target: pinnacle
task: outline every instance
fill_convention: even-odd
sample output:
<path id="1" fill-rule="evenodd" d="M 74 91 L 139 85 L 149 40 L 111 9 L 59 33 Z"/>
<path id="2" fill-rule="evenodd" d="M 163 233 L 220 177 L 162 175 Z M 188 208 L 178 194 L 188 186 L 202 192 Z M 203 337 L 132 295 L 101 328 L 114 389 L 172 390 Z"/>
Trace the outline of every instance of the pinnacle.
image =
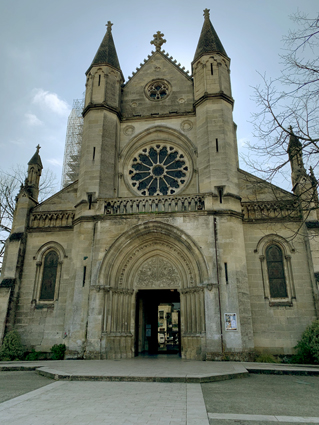
<path id="1" fill-rule="evenodd" d="M 227 57 L 226 52 L 217 34 L 210 20 L 209 9 L 204 9 L 204 22 L 198 43 L 193 62 L 200 58 L 204 54 L 216 53 L 220 53 Z"/>
<path id="2" fill-rule="evenodd" d="M 301 151 L 302 145 L 298 138 L 294 133 L 292 128 L 291 125 L 289 129 L 290 131 L 290 137 L 287 151 L 290 152 L 294 149 L 296 148 Z"/>
<path id="3" fill-rule="evenodd" d="M 28 163 L 28 165 L 35 165 L 35 164 L 40 166 L 42 170 L 42 168 L 43 168 L 41 159 L 39 153 L 40 146 L 39 144 L 36 148 L 36 152 L 35 153 Z"/>

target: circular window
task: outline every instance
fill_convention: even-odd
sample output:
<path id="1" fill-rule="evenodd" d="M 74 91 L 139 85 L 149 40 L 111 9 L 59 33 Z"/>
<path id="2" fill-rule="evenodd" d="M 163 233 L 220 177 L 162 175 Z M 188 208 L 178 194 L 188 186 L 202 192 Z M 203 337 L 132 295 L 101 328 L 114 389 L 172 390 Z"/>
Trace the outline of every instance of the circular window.
<path id="1" fill-rule="evenodd" d="M 157 80 L 148 84 L 145 89 L 146 94 L 149 99 L 152 100 L 156 101 L 165 99 L 169 94 L 170 90 L 169 83 L 164 80 Z"/>
<path id="2" fill-rule="evenodd" d="M 158 144 L 143 148 L 134 156 L 130 162 L 128 175 L 129 182 L 133 189 L 143 196 L 164 195 L 168 195 L 177 193 L 185 187 L 186 183 L 189 179 L 190 175 L 190 167 L 189 162 L 185 155 L 173 146 L 166 144 Z"/>

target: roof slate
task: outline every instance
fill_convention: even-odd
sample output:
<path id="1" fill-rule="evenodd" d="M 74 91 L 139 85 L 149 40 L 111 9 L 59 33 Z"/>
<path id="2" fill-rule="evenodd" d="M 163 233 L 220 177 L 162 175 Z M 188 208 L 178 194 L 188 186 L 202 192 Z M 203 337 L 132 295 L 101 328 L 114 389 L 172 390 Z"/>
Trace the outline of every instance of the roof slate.
<path id="1" fill-rule="evenodd" d="M 108 25 L 106 34 L 105 35 L 93 60 L 89 69 L 94 65 L 107 64 L 119 70 L 121 70 L 112 34 L 110 25 Z"/>
<path id="2" fill-rule="evenodd" d="M 41 166 L 39 167 L 43 168 L 42 162 L 40 156 L 38 152 L 38 149 L 35 154 L 33 156 L 28 163 L 28 165 L 36 165 L 34 164 Z"/>
<path id="3" fill-rule="evenodd" d="M 208 16 L 205 16 L 204 22 L 198 43 L 196 51 L 194 57 L 193 62 L 197 59 L 204 54 L 211 53 L 220 53 L 227 57 L 227 54 Z"/>

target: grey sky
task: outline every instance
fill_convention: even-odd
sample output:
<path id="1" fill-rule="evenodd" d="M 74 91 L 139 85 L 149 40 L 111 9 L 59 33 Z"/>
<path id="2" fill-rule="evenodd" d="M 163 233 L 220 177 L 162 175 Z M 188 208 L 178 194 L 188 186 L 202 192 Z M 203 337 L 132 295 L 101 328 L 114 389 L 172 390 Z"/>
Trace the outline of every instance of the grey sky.
<path id="1" fill-rule="evenodd" d="M 177 0 L 155 2 L 136 0 L 120 0 L 116 2 L 107 0 L 54 0 L 13 0 L 9 2 L 2 1 L 0 7 L 0 54 L 2 65 L 0 69 L 0 115 L 1 119 L 0 134 L 0 169 L 8 170 L 15 164 L 26 164 L 33 154 L 38 143 L 43 147 L 40 152 L 45 168 L 51 168 L 61 178 L 67 118 L 74 99 L 81 98 L 84 90 L 85 74 L 105 33 L 105 24 L 110 19 L 113 24 L 113 35 L 121 67 L 126 80 L 153 49 L 150 42 L 154 33 L 160 29 L 168 42 L 162 47 L 188 70 L 193 59 L 203 22 L 203 9 L 209 8 L 212 22 L 231 61 L 231 72 L 233 95 L 235 100 L 234 119 L 238 127 L 238 143 L 241 150 L 246 140 L 252 140 L 252 128 L 248 121 L 256 106 L 251 99 L 253 92 L 252 87 L 262 82 L 256 71 L 275 77 L 280 73 L 279 54 L 283 46 L 281 39 L 293 25 L 288 16 L 299 10 L 313 17 L 317 15 L 319 7 L 318 0 L 226 0 L 222 1 L 202 0 L 193 1 Z"/>

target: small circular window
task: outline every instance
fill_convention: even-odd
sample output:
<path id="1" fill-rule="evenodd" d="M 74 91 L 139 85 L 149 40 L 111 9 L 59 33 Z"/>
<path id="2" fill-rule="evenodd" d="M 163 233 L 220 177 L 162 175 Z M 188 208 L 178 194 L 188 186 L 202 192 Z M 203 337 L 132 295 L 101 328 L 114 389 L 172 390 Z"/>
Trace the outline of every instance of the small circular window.
<path id="1" fill-rule="evenodd" d="M 145 89 L 146 94 L 149 99 L 152 100 L 156 101 L 165 99 L 169 94 L 170 90 L 170 88 L 169 83 L 164 80 L 157 80 L 148 84 Z"/>
<path id="2" fill-rule="evenodd" d="M 136 153 L 130 162 L 129 169 L 129 182 L 134 190 L 143 196 L 164 195 L 169 195 L 177 193 L 185 187 L 186 183 L 189 179 L 190 173 L 190 166 L 185 154 L 181 152 L 174 147 L 167 144 L 156 144 L 142 149 Z"/>

